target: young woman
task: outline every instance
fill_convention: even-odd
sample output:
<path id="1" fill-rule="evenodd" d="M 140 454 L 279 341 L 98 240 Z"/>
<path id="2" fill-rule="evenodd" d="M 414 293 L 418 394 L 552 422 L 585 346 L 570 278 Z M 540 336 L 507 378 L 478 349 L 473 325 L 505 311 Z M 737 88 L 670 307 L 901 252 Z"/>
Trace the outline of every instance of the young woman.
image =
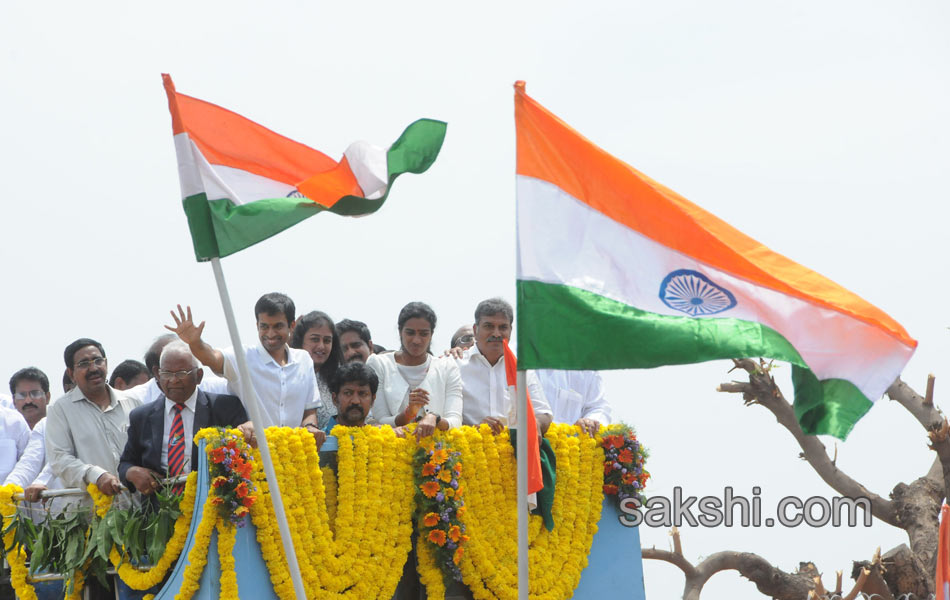
<path id="1" fill-rule="evenodd" d="M 461 425 L 462 413 L 462 384 L 458 367 L 452 358 L 434 358 L 429 350 L 436 323 L 436 314 L 427 304 L 412 301 L 400 311 L 397 322 L 401 346 L 398 351 L 371 355 L 366 364 L 375 371 L 379 379 L 379 386 L 373 409 L 373 417 L 380 423 L 398 427 L 417 421 L 417 436 L 431 435 L 436 428 L 443 430 Z"/>
<path id="2" fill-rule="evenodd" d="M 329 383 L 341 363 L 342 357 L 339 340 L 331 318 L 325 312 L 313 311 L 298 318 L 294 328 L 290 344 L 291 347 L 305 350 L 309 353 L 313 361 L 317 384 L 318 394 L 322 404 L 317 410 L 318 428 L 322 430 L 336 412 L 329 389 Z"/>

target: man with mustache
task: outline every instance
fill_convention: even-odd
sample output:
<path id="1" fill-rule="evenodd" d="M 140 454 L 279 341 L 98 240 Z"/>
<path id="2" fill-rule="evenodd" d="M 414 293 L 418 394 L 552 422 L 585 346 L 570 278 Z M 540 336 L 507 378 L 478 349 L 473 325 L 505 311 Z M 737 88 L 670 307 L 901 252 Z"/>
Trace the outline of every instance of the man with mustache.
<path id="1" fill-rule="evenodd" d="M 328 435 L 336 424 L 352 427 L 368 425 L 367 418 L 372 407 L 378 390 L 379 380 L 374 370 L 358 360 L 340 366 L 330 384 L 331 395 L 338 412 L 335 417 L 331 417 L 325 431 Z"/>
<path id="2" fill-rule="evenodd" d="M 110 387 L 106 377 L 108 366 L 104 350 L 101 344 L 89 338 L 81 338 L 68 345 L 64 353 L 67 372 L 77 386 L 49 406 L 46 427 L 46 450 L 53 474 L 61 479 L 65 486 L 85 488 L 88 483 L 95 483 L 102 493 L 112 496 L 121 490 L 121 485 L 117 475 L 119 459 L 126 443 L 130 412 L 141 403 Z"/>
<path id="3" fill-rule="evenodd" d="M 463 385 L 463 425 L 488 424 L 496 435 L 510 424 L 514 414 L 514 398 L 509 397 L 504 360 L 504 341 L 510 338 L 513 320 L 513 310 L 510 304 L 501 298 L 493 298 L 480 302 L 475 310 L 473 330 L 475 338 L 475 347 L 464 352 L 456 359 L 459 366 Z M 526 378 L 528 389 L 538 425 L 542 435 L 552 423 L 552 412 L 537 378 L 533 371 L 527 371 Z"/>
<path id="4" fill-rule="evenodd" d="M 365 363 L 370 355 L 374 353 L 374 346 L 368 326 L 364 322 L 348 319 L 344 319 L 335 325 L 336 332 L 339 338 L 344 363 L 355 361 Z"/>

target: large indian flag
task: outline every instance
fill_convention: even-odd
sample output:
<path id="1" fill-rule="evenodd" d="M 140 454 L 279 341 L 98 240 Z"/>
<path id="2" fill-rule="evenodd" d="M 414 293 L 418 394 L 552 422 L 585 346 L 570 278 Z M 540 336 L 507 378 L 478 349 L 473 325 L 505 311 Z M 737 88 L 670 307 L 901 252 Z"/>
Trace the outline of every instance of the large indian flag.
<path id="1" fill-rule="evenodd" d="M 372 213 L 382 206 L 396 177 L 405 172 L 422 173 L 435 161 L 444 139 L 446 123 L 423 118 L 410 125 L 388 149 L 360 141 L 349 145 L 339 162 L 320 152 L 283 136 L 226 109 L 176 92 L 170 75 L 162 74 L 171 114 L 183 202 L 193 240 L 196 257 L 200 261 L 226 256 L 263 240 L 323 210 L 346 216 L 359 216 Z"/>
<path id="2" fill-rule="evenodd" d="M 614 369 L 691 363 L 723 358 L 768 357 L 792 363 L 796 414 L 805 433 L 833 435 L 842 439 L 903 370 L 917 344 L 889 315 L 830 280 L 778 254 L 594 145 L 527 95 L 522 81 L 514 85 L 517 134 L 517 300 L 519 365 L 523 368 Z"/>

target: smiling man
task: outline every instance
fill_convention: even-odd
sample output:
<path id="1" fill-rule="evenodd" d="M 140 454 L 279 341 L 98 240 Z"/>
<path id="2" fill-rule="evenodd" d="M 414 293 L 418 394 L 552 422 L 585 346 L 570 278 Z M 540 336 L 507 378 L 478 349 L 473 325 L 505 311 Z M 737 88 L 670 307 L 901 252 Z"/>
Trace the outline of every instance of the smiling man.
<path id="1" fill-rule="evenodd" d="M 184 342 L 174 341 L 165 346 L 161 354 L 158 372 L 164 394 L 151 403 L 140 406 L 131 412 L 128 440 L 118 466 L 119 477 L 126 486 L 147 495 L 154 493 L 160 486 L 160 479 L 188 473 L 198 464 L 198 446 L 193 443 L 194 433 L 205 427 L 236 427 L 248 421 L 245 410 L 237 396 L 205 393 L 198 388 L 204 374 L 201 367 Z"/>
<path id="2" fill-rule="evenodd" d="M 64 358 L 69 376 L 77 386 L 49 406 L 46 425 L 46 450 L 53 474 L 61 479 L 66 487 L 84 487 L 89 483 L 95 483 L 104 494 L 114 495 L 122 488 L 116 473 L 120 456 L 126 444 L 129 414 L 141 403 L 108 386 L 106 377 L 108 365 L 102 344 L 88 338 L 81 338 L 66 346 Z"/>
<path id="3" fill-rule="evenodd" d="M 356 361 L 364 364 L 374 352 L 374 346 L 368 326 L 364 322 L 348 319 L 344 319 L 336 324 L 335 328 L 339 339 L 344 363 Z"/>
<path id="4" fill-rule="evenodd" d="M 463 385 L 463 425 L 488 424 L 497 435 L 509 424 L 509 416 L 513 411 L 513 402 L 508 390 L 504 359 L 504 340 L 509 340 L 512 330 L 513 310 L 510 304 L 501 298 L 493 298 L 480 302 L 476 308 L 474 326 L 475 346 L 457 358 Z M 543 434 L 552 423 L 552 413 L 539 382 L 533 371 L 527 371 L 526 380 L 537 423 Z"/>
<path id="5" fill-rule="evenodd" d="M 323 438 L 323 434 L 316 424 L 316 380 L 312 360 L 309 353 L 303 350 L 291 348 L 288 344 L 295 322 L 295 307 L 291 298 L 279 293 L 269 293 L 258 299 L 254 309 L 260 345 L 243 347 L 251 380 L 259 401 L 265 428 L 273 426 L 306 427 L 317 437 Z M 175 326 L 165 326 L 188 345 L 194 356 L 216 374 L 224 376 L 228 380 L 230 392 L 245 401 L 234 348 L 215 349 L 201 339 L 205 323 L 195 324 L 190 306 L 184 311 L 179 304 L 177 314 L 172 310 Z M 250 425 L 242 427 L 250 443 L 257 443 Z"/>

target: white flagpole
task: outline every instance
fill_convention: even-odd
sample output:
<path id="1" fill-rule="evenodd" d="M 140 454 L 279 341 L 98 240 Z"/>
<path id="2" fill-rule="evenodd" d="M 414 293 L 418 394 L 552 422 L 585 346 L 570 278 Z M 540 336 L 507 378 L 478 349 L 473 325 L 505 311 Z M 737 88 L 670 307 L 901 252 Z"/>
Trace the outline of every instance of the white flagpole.
<path id="1" fill-rule="evenodd" d="M 516 455 L 517 466 L 518 538 L 518 600 L 528 600 L 529 596 L 528 522 L 529 518 L 527 498 L 528 477 L 527 472 L 528 453 L 527 448 L 527 436 L 537 434 L 527 430 L 527 391 L 525 371 L 518 370 L 516 379 L 517 387 L 517 419 L 518 429 Z"/>
<path id="2" fill-rule="evenodd" d="M 252 384 L 246 364 L 246 357 L 240 339 L 230 299 L 219 258 L 214 256 L 211 261 L 221 301 L 223 307 L 240 376 L 243 395 L 241 399 L 247 408 L 257 439 L 280 533 L 297 599 L 305 600 L 306 596 L 297 559 L 268 445 L 255 390 Z"/>

